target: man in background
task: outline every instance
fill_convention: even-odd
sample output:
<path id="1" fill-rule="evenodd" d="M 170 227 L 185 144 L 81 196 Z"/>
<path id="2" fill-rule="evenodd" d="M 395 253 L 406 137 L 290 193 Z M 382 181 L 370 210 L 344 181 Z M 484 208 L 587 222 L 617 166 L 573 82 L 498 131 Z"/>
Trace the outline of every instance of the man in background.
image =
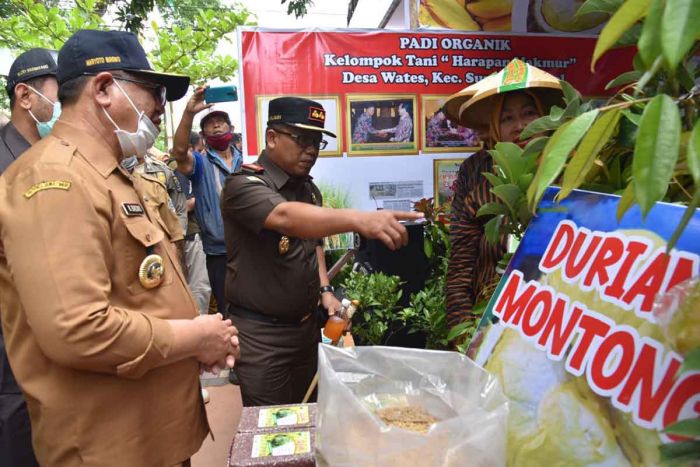
<path id="1" fill-rule="evenodd" d="M 36 48 L 20 54 L 10 67 L 6 89 L 10 99 L 11 121 L 0 129 L 0 174 L 13 162 L 32 145 L 48 134 L 60 111 L 55 110 L 58 87 L 56 77 L 57 67 L 55 58 L 56 52 L 45 49 Z M 0 325 L 0 466 L 33 466 L 38 465 L 32 448 L 30 420 L 24 398 L 11 370 L 6 353 L 2 330 Z"/>
<path id="2" fill-rule="evenodd" d="M 212 108 L 212 104 L 206 104 L 204 100 L 204 87 L 199 87 L 188 102 L 175 134 L 172 154 L 177 163 L 178 170 L 190 179 L 195 199 L 195 213 L 200 230 L 210 285 L 219 313 L 225 313 L 226 248 L 224 241 L 224 232 L 220 206 L 220 195 L 226 177 L 240 168 L 242 161 L 241 153 L 233 145 L 233 127 L 228 114 L 220 110 L 211 110 L 201 118 L 200 125 L 205 143 L 204 151 L 190 151 L 190 137 L 194 116 L 201 111 Z"/>

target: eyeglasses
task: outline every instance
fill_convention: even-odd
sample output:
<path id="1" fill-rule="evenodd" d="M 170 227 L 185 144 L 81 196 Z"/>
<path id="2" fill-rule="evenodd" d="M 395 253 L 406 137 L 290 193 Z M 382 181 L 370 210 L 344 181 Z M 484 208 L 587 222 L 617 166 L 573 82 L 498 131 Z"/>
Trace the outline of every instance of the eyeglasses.
<path id="1" fill-rule="evenodd" d="M 328 141 L 318 138 L 318 137 L 306 134 L 295 134 L 276 129 L 274 129 L 275 132 L 286 135 L 293 139 L 297 145 L 303 149 L 312 146 L 320 150 L 325 149 L 328 143 Z"/>
<path id="2" fill-rule="evenodd" d="M 127 78 L 113 74 L 113 78 L 117 80 L 129 82 L 142 85 L 146 87 L 151 89 L 154 97 L 159 104 L 163 107 L 165 107 L 167 100 L 167 89 L 164 85 L 160 84 Z"/>
<path id="3" fill-rule="evenodd" d="M 161 106 L 165 107 L 167 100 L 167 89 L 164 85 L 155 83 L 128 78 L 112 73 L 113 79 L 123 81 L 139 84 L 148 88 L 152 90 L 153 95 L 156 100 Z M 97 73 L 83 73 L 86 75 L 95 76 Z"/>

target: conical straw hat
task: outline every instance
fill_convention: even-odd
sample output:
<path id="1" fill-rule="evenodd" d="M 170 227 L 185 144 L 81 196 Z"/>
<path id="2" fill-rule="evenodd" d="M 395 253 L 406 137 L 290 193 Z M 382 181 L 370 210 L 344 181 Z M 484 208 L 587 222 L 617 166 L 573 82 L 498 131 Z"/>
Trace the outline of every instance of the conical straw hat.
<path id="1" fill-rule="evenodd" d="M 477 129 L 488 128 L 493 107 L 493 100 L 496 95 L 512 91 L 527 89 L 536 94 L 540 99 L 546 112 L 553 105 L 564 106 L 563 92 L 558 79 L 552 75 L 538 68 L 528 64 L 518 59 L 513 59 L 503 70 L 465 88 L 447 99 L 445 106 L 446 114 L 451 120 L 462 126 Z"/>

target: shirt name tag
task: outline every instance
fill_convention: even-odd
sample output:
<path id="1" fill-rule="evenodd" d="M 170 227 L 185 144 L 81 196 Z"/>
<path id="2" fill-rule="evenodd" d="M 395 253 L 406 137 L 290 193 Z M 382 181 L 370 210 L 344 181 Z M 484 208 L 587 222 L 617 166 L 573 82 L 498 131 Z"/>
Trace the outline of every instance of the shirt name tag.
<path id="1" fill-rule="evenodd" d="M 126 216 L 131 217 L 136 216 L 140 216 L 144 214 L 144 209 L 140 204 L 136 203 L 122 203 L 122 208 Z"/>

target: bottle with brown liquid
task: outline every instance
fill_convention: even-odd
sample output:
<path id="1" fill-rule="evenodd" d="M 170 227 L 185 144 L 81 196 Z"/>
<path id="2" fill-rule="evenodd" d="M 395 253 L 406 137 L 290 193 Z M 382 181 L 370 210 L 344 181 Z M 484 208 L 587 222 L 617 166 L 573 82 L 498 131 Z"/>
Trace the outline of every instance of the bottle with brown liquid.
<path id="1" fill-rule="evenodd" d="M 348 308 L 352 304 L 348 299 L 343 299 L 341 303 L 341 309 L 337 311 L 334 315 L 330 316 L 325 325 L 323 332 L 326 337 L 332 341 L 333 345 L 337 344 L 348 324 L 349 318 L 347 314 Z"/>

